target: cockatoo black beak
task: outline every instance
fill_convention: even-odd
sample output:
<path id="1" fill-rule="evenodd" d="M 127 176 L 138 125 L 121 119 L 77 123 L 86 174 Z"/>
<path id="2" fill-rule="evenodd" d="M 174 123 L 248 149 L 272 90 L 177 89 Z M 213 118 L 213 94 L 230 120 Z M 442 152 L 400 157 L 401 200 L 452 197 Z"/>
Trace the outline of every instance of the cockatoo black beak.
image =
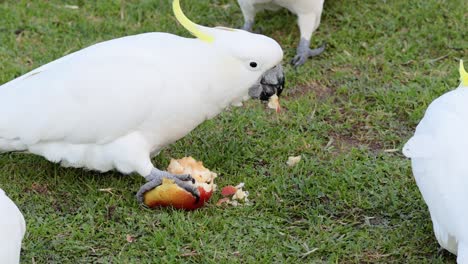
<path id="1" fill-rule="evenodd" d="M 275 95 L 275 94 L 279 96 L 282 92 L 285 84 L 285 79 L 283 69 L 281 65 L 278 65 L 273 68 L 269 70 L 261 77 L 260 82 L 249 89 L 249 94 L 252 98 L 259 99 L 263 101 L 268 101 L 271 96 Z"/>

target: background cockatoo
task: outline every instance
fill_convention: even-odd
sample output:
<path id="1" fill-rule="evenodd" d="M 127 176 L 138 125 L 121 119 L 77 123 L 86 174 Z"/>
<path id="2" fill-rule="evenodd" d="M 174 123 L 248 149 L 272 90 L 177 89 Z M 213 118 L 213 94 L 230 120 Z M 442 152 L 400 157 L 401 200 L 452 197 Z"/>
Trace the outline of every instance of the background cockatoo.
<path id="1" fill-rule="evenodd" d="M 20 257 L 21 245 L 26 229 L 25 221 L 23 215 L 17 207 L 10 198 L 6 195 L 2 189 L 0 189 L 0 263 L 5 264 L 15 264 L 19 263 Z"/>
<path id="2" fill-rule="evenodd" d="M 321 15 L 323 8 L 324 0 L 237 0 L 240 6 L 244 17 L 244 23 L 243 30 L 252 31 L 256 13 L 263 10 L 270 10 L 275 11 L 283 7 L 287 9 L 298 16 L 298 24 L 301 38 L 297 47 L 297 54 L 290 63 L 296 67 L 305 63 L 308 58 L 321 54 L 325 50 L 325 45 L 315 49 L 311 49 L 309 48 L 312 35 L 319 25 L 321 20 Z"/>
<path id="3" fill-rule="evenodd" d="M 443 95 L 432 102 L 429 106 L 423 118 L 417 127 L 414 135 L 403 147 L 404 156 L 411 158 L 413 174 L 424 199 L 428 206 L 433 224 L 435 235 L 440 245 L 457 256 L 457 263 L 468 263 L 468 74 L 465 70 L 461 60 L 460 65 L 461 84 L 458 88 Z"/>
<path id="4" fill-rule="evenodd" d="M 218 27 L 211 28 L 198 25 L 190 21 L 182 12 L 178 0 L 173 0 L 174 14 L 179 22 L 197 38 L 186 38 L 166 33 L 149 33 L 115 39 L 99 43 L 66 56 L 36 69 L 0 87 L 0 152 L 17 151 L 28 151 L 65 166 L 82 167 L 103 172 L 114 169 L 124 173 L 136 172 L 150 181 L 142 187 L 136 196 L 141 200 L 143 193 L 161 183 L 163 178 L 173 179 L 177 184 L 198 197 L 198 190 L 186 181 L 194 181 L 189 175 L 172 175 L 153 166 L 151 156 L 159 153 L 162 148 L 183 137 L 204 121 L 215 116 L 228 106 L 251 97 L 266 100 L 283 90 L 284 78 L 281 64 L 283 51 L 277 42 L 265 36 L 234 29 Z"/>

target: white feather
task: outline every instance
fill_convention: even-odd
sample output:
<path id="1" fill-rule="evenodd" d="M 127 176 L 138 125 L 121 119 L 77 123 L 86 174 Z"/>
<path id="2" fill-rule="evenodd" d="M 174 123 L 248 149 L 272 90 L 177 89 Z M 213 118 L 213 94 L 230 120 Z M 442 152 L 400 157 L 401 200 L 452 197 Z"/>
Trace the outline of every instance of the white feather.
<path id="1" fill-rule="evenodd" d="M 403 149 L 404 154 L 411 159 L 413 173 L 417 184 L 429 209 L 433 224 L 435 235 L 441 246 L 458 256 L 458 263 L 468 263 L 466 242 L 468 242 L 468 153 L 468 87 L 461 87 L 443 95 L 432 102 L 428 108 L 423 118 L 417 127 L 414 135 L 406 144 Z"/>
<path id="2" fill-rule="evenodd" d="M 26 230 L 25 220 L 24 220 L 23 216 L 15 204 L 7 197 L 2 189 L 0 189 L 0 263 L 5 264 L 14 264 L 19 263 L 20 258 L 21 244 L 23 238 Z"/>

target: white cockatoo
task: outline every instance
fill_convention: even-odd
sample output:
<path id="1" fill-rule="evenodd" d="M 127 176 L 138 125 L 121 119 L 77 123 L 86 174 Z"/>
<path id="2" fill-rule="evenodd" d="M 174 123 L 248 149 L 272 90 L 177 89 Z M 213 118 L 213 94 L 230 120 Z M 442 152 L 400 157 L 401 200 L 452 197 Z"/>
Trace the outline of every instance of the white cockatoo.
<path id="1" fill-rule="evenodd" d="M 20 257 L 21 245 L 26 229 L 25 221 L 23 215 L 13 201 L 6 195 L 2 189 L 0 189 L 0 263 L 5 264 L 15 264 L 19 263 Z"/>
<path id="2" fill-rule="evenodd" d="M 297 47 L 297 54 L 290 63 L 296 67 L 304 64 L 309 57 L 317 56 L 323 52 L 325 48 L 325 44 L 318 48 L 314 49 L 309 48 L 312 35 L 319 25 L 321 20 L 321 15 L 323 8 L 324 0 L 238 0 L 241 9 L 244 17 L 244 23 L 243 30 L 252 31 L 256 13 L 263 10 L 269 10 L 276 11 L 282 7 L 287 9 L 298 16 L 298 24 L 301 38 Z"/>
<path id="3" fill-rule="evenodd" d="M 457 255 L 457 263 L 468 263 L 468 148 L 468 75 L 463 66 L 462 60 L 460 66 L 461 83 L 458 88 L 443 95 L 433 101 L 429 106 L 423 118 L 418 125 L 414 135 L 403 147 L 403 152 L 406 157 L 411 158 L 412 168 L 416 182 L 429 209 L 436 238 L 442 247 Z"/>
<path id="4" fill-rule="evenodd" d="M 36 69 L 0 87 L 0 151 L 27 151 L 44 157 L 50 161 L 73 167 L 82 167 L 103 172 L 115 169 L 126 174 L 135 172 L 145 177 L 149 182 L 143 186 L 137 194 L 139 198 L 148 190 L 160 184 L 163 177 L 172 179 L 180 186 L 198 197 L 198 190 L 186 181 L 194 181 L 189 175 L 172 175 L 153 166 L 151 156 L 158 154 L 161 149 L 183 137 L 207 119 L 213 118 L 229 105 L 236 104 L 251 97 L 266 100 L 283 90 L 284 77 L 281 65 L 283 51 L 276 41 L 265 36 L 234 29 L 219 27 L 211 28 L 198 25 L 189 20 L 183 13 L 178 0 L 173 0 L 173 8 L 177 20 L 197 38 L 186 38 L 166 33 L 147 33 L 110 40 L 80 50 Z"/>

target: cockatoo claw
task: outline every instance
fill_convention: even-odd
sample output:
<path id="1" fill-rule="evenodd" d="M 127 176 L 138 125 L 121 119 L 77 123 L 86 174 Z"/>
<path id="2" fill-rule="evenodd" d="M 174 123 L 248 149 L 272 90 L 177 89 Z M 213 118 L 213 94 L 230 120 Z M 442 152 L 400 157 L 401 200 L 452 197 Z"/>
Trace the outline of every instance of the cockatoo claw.
<path id="1" fill-rule="evenodd" d="M 242 30 L 244 30 L 250 32 L 252 32 L 253 24 L 253 22 L 247 22 L 243 25 Z"/>
<path id="2" fill-rule="evenodd" d="M 154 168 L 149 175 L 144 178 L 148 181 L 143 185 L 142 185 L 136 195 L 138 202 L 143 203 L 144 199 L 144 194 L 149 191 L 161 185 L 163 181 L 163 178 L 171 179 L 181 188 L 192 194 L 195 198 L 197 203 L 200 198 L 200 194 L 198 188 L 194 187 L 195 179 L 191 175 L 187 174 L 176 175 L 163 171 Z M 186 183 L 191 182 L 192 184 Z"/>
<path id="3" fill-rule="evenodd" d="M 159 179 L 166 178 L 173 179 L 173 178 L 177 179 L 181 181 L 192 181 L 193 184 L 195 181 L 195 179 L 189 174 L 183 174 L 177 175 L 169 173 L 165 171 L 162 171 L 156 168 L 154 168 L 149 175 L 144 178 L 149 182 L 149 181 L 153 181 L 155 179 Z"/>
<path id="4" fill-rule="evenodd" d="M 255 30 L 253 30 L 253 27 L 254 23 L 252 22 L 246 22 L 242 28 L 242 30 L 248 31 L 249 32 L 258 34 L 262 34 L 263 30 L 264 31 L 262 27 L 259 27 Z"/>
<path id="5" fill-rule="evenodd" d="M 302 65 L 307 61 L 308 57 L 307 52 L 299 54 L 297 54 L 291 61 L 291 66 L 292 64 L 294 68 L 296 68 Z"/>
<path id="6" fill-rule="evenodd" d="M 187 181 L 189 181 L 193 183 L 193 184 L 195 183 L 195 179 L 189 174 L 184 174 L 180 175 L 171 175 L 171 176 L 176 178 L 180 180 L 181 181 L 189 182 Z"/>
<path id="7" fill-rule="evenodd" d="M 296 56 L 291 60 L 291 64 L 292 64 L 294 68 L 296 68 L 302 65 L 306 62 L 309 57 L 312 57 L 320 55 L 324 51 L 326 47 L 326 43 L 325 42 L 319 47 L 314 49 L 310 49 L 308 46 L 308 41 L 302 40 L 301 41 L 298 47 Z"/>

